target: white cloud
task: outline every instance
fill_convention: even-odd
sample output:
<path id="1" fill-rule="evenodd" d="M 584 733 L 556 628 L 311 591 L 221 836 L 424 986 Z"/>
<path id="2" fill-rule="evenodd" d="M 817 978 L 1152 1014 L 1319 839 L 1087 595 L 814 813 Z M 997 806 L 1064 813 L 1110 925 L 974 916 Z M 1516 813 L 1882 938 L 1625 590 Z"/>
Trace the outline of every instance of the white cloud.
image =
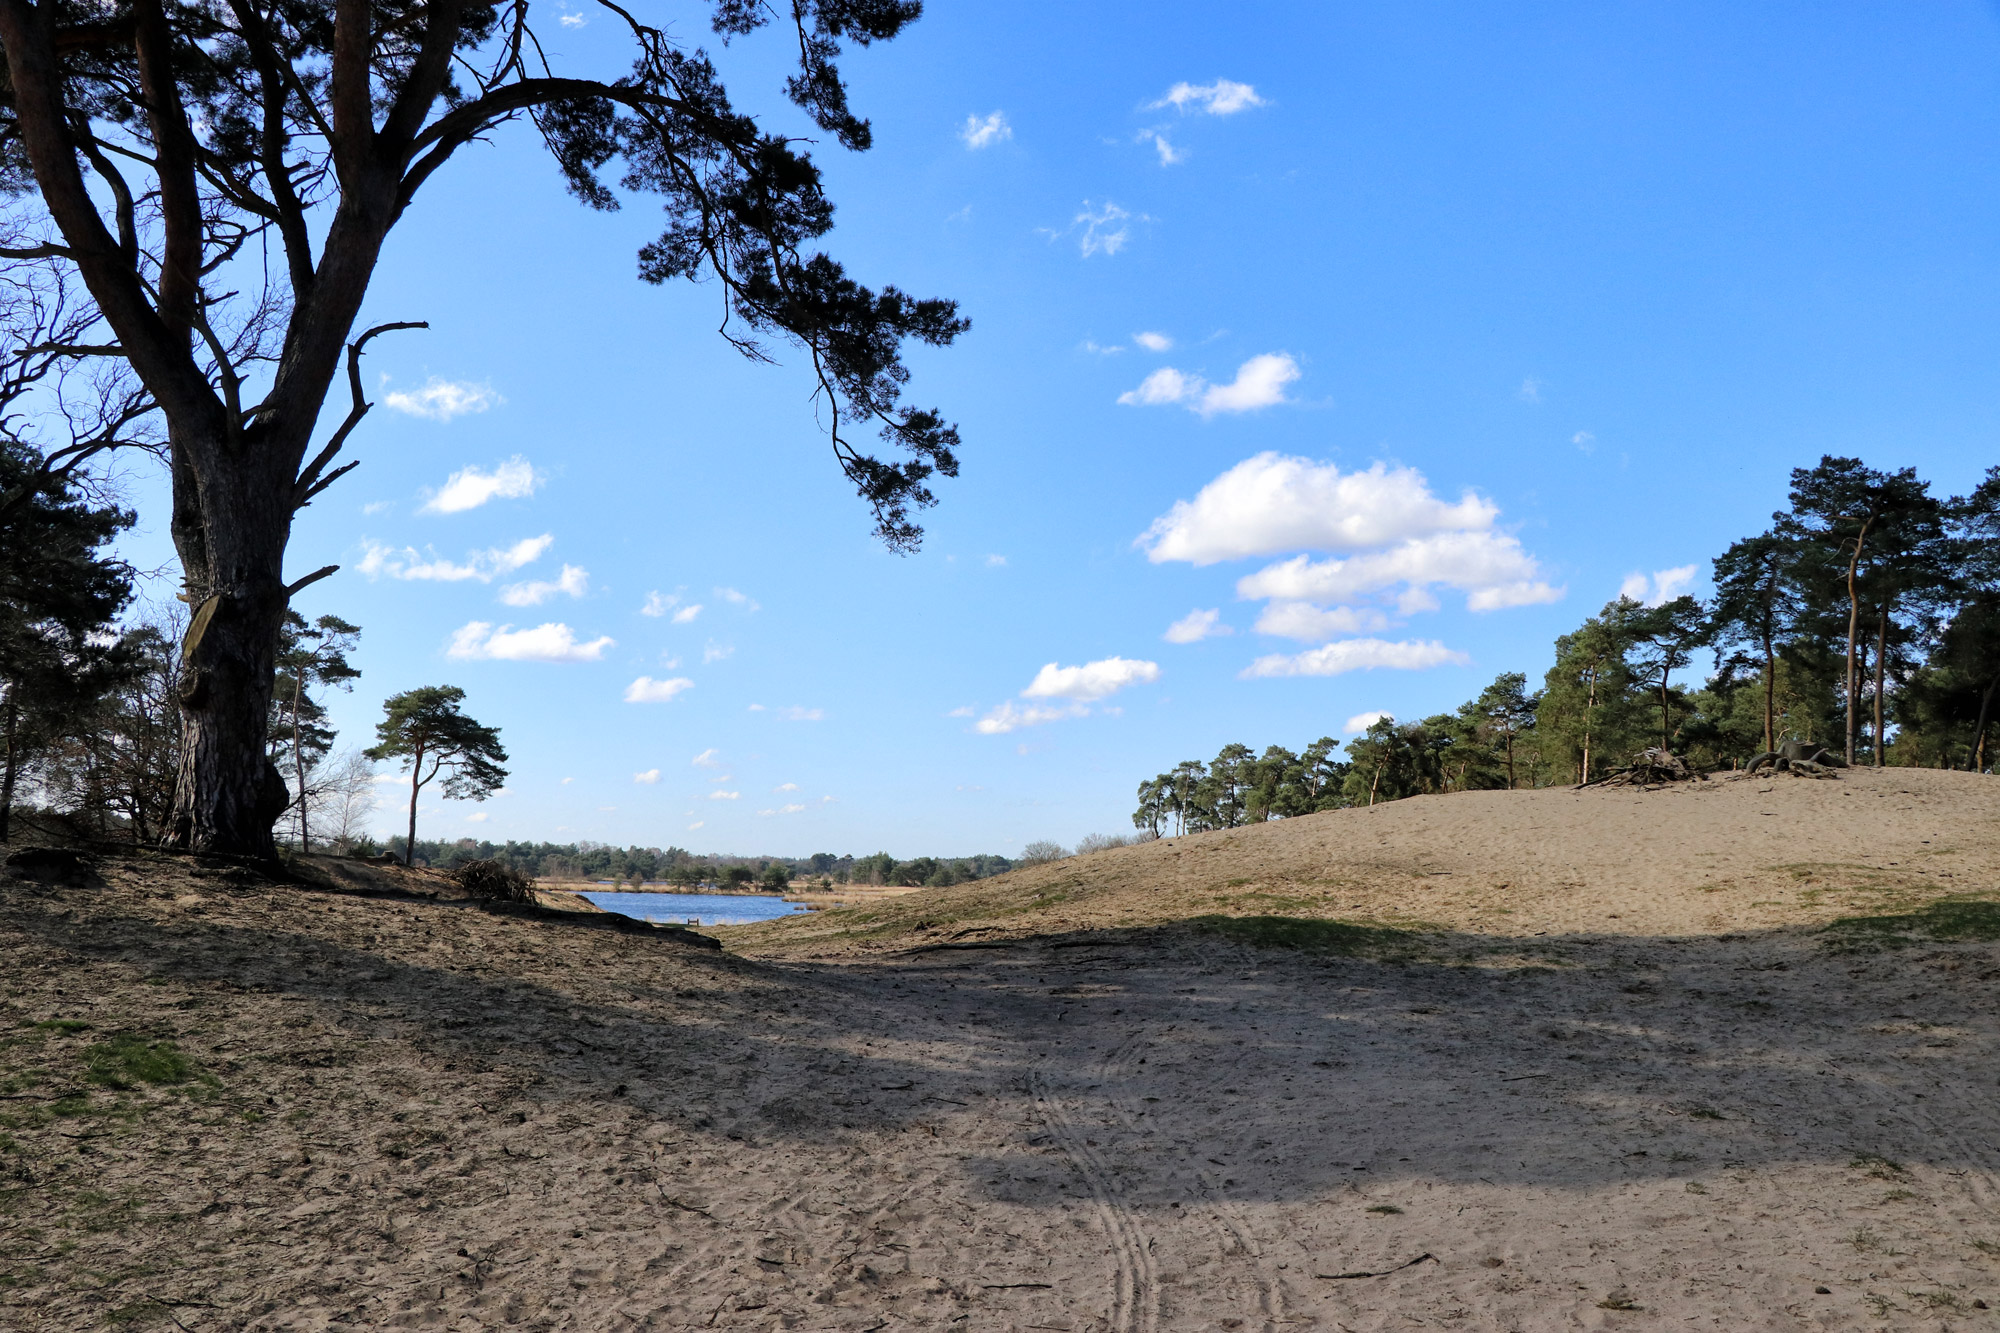
<path id="1" fill-rule="evenodd" d="M 502 589 L 500 600 L 510 606 L 535 606 L 557 594 L 565 594 L 573 598 L 581 598 L 588 590 L 588 574 L 582 567 L 565 564 L 558 579 L 550 581 L 533 581 L 510 585 Z"/>
<path id="2" fill-rule="evenodd" d="M 1170 336 L 1156 332 L 1144 331 L 1133 334 L 1133 341 L 1147 350 L 1157 353 L 1162 353 L 1172 349 L 1175 342 Z"/>
<path id="3" fill-rule="evenodd" d="M 1243 363 L 1231 385 L 1209 386 L 1195 409 L 1205 416 L 1221 412 L 1253 411 L 1285 402 L 1284 387 L 1299 378 L 1301 373 L 1292 357 L 1286 354 L 1261 354 Z"/>
<path id="4" fill-rule="evenodd" d="M 1691 564 L 1654 572 L 1650 577 L 1642 572 L 1635 572 L 1627 576 L 1621 585 L 1620 595 L 1630 600 L 1640 602 L 1649 607 L 1658 607 L 1682 594 L 1693 582 L 1697 567 Z"/>
<path id="5" fill-rule="evenodd" d="M 1115 657 L 1066 668 L 1052 662 L 1045 665 L 1020 695 L 1026 699 L 1061 699 L 1069 701 L 1059 705 L 1017 705 L 1011 701 L 1001 703 L 975 724 L 975 730 L 983 734 L 1005 734 L 1021 727 L 1040 725 L 1058 720 L 1088 716 L 1091 704 L 1133 684 L 1157 680 L 1160 671 L 1156 663 Z M 970 715 L 970 709 L 954 710 L 949 716 Z"/>
<path id="6" fill-rule="evenodd" d="M 707 793 L 706 799 L 713 800 L 738 800 L 741 796 L 741 792 L 736 792 L 716 790 Z"/>
<path id="7" fill-rule="evenodd" d="M 1388 711 L 1376 710 L 1357 714 L 1349 718 L 1344 725 L 1344 734 L 1355 735 L 1365 732 L 1378 721 L 1394 718 Z"/>
<path id="8" fill-rule="evenodd" d="M 1204 386 L 1204 381 L 1198 376 L 1192 376 L 1170 367 L 1163 367 L 1148 374 L 1138 387 L 1120 395 L 1117 401 L 1120 405 L 1147 406 L 1188 402 L 1198 396 Z"/>
<path id="9" fill-rule="evenodd" d="M 581 13 L 562 13 L 559 17 L 560 24 L 566 28 L 577 29 L 587 25 L 589 19 Z"/>
<path id="10" fill-rule="evenodd" d="M 1005 567 L 1008 562 L 1005 556 L 997 554 L 990 554 L 985 557 L 985 565 L 990 568 Z"/>
<path id="11" fill-rule="evenodd" d="M 495 629 L 489 622 L 473 621 L 454 633 L 447 655 L 455 659 L 557 662 L 599 661 L 615 641 L 608 636 L 581 643 L 567 624 L 551 622 L 529 629 L 515 630 L 508 624 Z"/>
<path id="12" fill-rule="evenodd" d="M 1151 142 L 1155 149 L 1161 166 L 1170 166 L 1185 161 L 1188 155 L 1185 150 L 1176 150 L 1164 134 L 1156 130 L 1144 130 L 1137 135 L 1139 142 Z"/>
<path id="13" fill-rule="evenodd" d="M 1336 641 L 1294 656 L 1274 655 L 1259 658 L 1239 674 L 1243 679 L 1294 676 L 1333 676 L 1356 670 L 1383 668 L 1403 670 L 1418 670 L 1448 664 L 1468 664 L 1469 656 L 1435 641 L 1393 642 L 1370 638 Z"/>
<path id="14" fill-rule="evenodd" d="M 687 831 L 695 831 L 699 830 L 705 826 L 705 821 L 697 821 L 687 826 Z"/>
<path id="15" fill-rule="evenodd" d="M 1202 488 L 1192 501 L 1179 501 L 1139 539 L 1152 562 L 1185 561 L 1198 565 L 1292 550 L 1354 551 L 1435 533 L 1490 527 L 1498 516 L 1497 506 L 1467 490 L 1455 504 L 1433 496 L 1424 476 L 1414 469 L 1377 463 L 1366 470 L 1343 473 L 1337 465 L 1265 452 L 1239 463 Z"/>
<path id="16" fill-rule="evenodd" d="M 720 767 L 722 763 L 718 749 L 711 747 L 694 756 L 690 761 L 693 766 L 708 768 L 715 768 Z"/>
<path id="17" fill-rule="evenodd" d="M 487 821 L 490 817 L 488 812 L 481 811 L 471 813 L 465 816 L 466 822 L 473 823 L 482 823 Z"/>
<path id="18" fill-rule="evenodd" d="M 1122 345 L 1112 345 L 1108 346 L 1097 344 L 1094 340 L 1086 339 L 1081 345 L 1081 349 L 1087 352 L 1107 356 L 1120 354 L 1126 350 Z"/>
<path id="19" fill-rule="evenodd" d="M 1110 256 L 1119 252 L 1129 239 L 1132 216 L 1128 211 L 1108 201 L 1097 209 L 1086 199 L 1081 212 L 1074 218 L 1072 226 L 1084 229 L 1079 243 L 1082 255 L 1087 258 L 1099 254 Z"/>
<path id="20" fill-rule="evenodd" d="M 1576 432 L 1572 437 L 1572 442 L 1583 452 L 1587 454 L 1594 453 L 1596 438 L 1592 432 L 1586 430 Z"/>
<path id="21" fill-rule="evenodd" d="M 693 687 L 693 682 L 685 678 L 673 678 L 658 680 L 642 675 L 634 680 L 627 688 L 623 697 L 626 703 L 662 703 L 671 701 L 680 693 Z"/>
<path id="22" fill-rule="evenodd" d="M 955 718 L 964 717 L 968 718 L 976 715 L 976 708 L 969 706 L 962 706 L 949 711 L 945 716 Z"/>
<path id="23" fill-rule="evenodd" d="M 1557 600 L 1562 592 L 1539 579 L 1540 567 L 1512 535 L 1488 531 L 1467 531 L 1414 537 L 1381 550 L 1315 562 L 1303 555 L 1269 566 L 1238 581 L 1239 596 L 1256 599 L 1289 599 L 1322 602 L 1348 601 L 1400 585 L 1444 585 L 1466 592 L 1470 609 L 1485 610 Z M 1399 610 L 1434 609 L 1435 600 L 1426 598 Z"/>
<path id="24" fill-rule="evenodd" d="M 718 587 L 713 590 L 715 595 L 752 613 L 759 611 L 762 607 L 752 598 L 732 587 Z"/>
<path id="25" fill-rule="evenodd" d="M 1313 643 L 1320 643 L 1344 634 L 1370 633 L 1388 628 L 1388 618 L 1378 609 L 1341 606 L 1322 608 L 1303 601 L 1273 601 L 1262 611 L 1254 628 L 1258 633 Z"/>
<path id="26" fill-rule="evenodd" d="M 1141 406 L 1181 404 L 1203 416 L 1257 410 L 1286 402 L 1284 388 L 1302 375 L 1295 360 L 1286 353 L 1266 353 L 1250 358 L 1238 368 L 1235 380 L 1228 384 L 1211 384 L 1199 375 L 1164 366 L 1148 375 L 1137 388 L 1120 395 L 1118 404 Z"/>
<path id="27" fill-rule="evenodd" d="M 714 776 L 707 779 L 712 783 L 721 784 L 725 784 L 734 780 L 733 775 L 723 774 L 724 775 Z"/>
<path id="28" fill-rule="evenodd" d="M 807 807 L 803 804 L 787 804 L 781 807 L 778 812 L 781 815 L 796 813 L 804 811 Z"/>
<path id="29" fill-rule="evenodd" d="M 524 539 L 505 549 L 495 548 L 469 553 L 467 563 L 457 564 L 436 555 L 434 551 L 419 552 L 413 547 L 396 548 L 364 540 L 364 556 L 357 567 L 360 572 L 372 579 L 386 575 L 400 580 L 453 582 L 471 580 L 486 582 L 535 562 L 554 543 L 553 535 L 544 534 L 538 537 Z"/>
<path id="30" fill-rule="evenodd" d="M 361 511 L 365 516 L 373 516 L 393 508 L 393 502 L 387 501 L 375 501 L 362 506 Z"/>
<path id="31" fill-rule="evenodd" d="M 703 604 L 694 603 L 674 611 L 671 618 L 671 623 L 678 624 L 685 624 L 693 622 L 699 615 L 703 609 Z"/>
<path id="32" fill-rule="evenodd" d="M 1182 112 L 1194 111 L 1221 116 L 1231 115 L 1248 108 L 1266 105 L 1266 101 L 1258 97 L 1253 86 L 1220 78 L 1214 84 L 1196 85 L 1185 82 L 1176 83 L 1161 99 L 1149 105 L 1149 109 L 1158 109 L 1170 106 Z"/>
<path id="33" fill-rule="evenodd" d="M 517 455 L 489 473 L 474 465 L 450 474 L 444 486 L 430 495 L 420 512 L 449 514 L 467 511 L 499 498 L 524 498 L 531 495 L 543 479 L 524 458 Z"/>
<path id="34" fill-rule="evenodd" d="M 774 793 L 778 793 L 791 792 L 799 790 L 798 784 L 789 782 L 780 785 L 772 789 Z"/>
<path id="35" fill-rule="evenodd" d="M 490 407 L 505 401 L 490 385 L 447 380 L 433 376 L 420 388 L 411 392 L 393 391 L 384 395 L 383 402 L 392 409 L 411 415 L 443 422 L 463 415 L 486 412 Z"/>
<path id="36" fill-rule="evenodd" d="M 663 616 L 679 601 L 678 596 L 667 597 L 655 590 L 648 593 L 647 600 L 640 610 L 640 614 L 655 618 Z"/>
<path id="37" fill-rule="evenodd" d="M 660 769 L 655 768 L 642 772 L 634 772 L 632 781 L 637 784 L 644 784 L 648 785 L 657 784 L 661 775 Z"/>
<path id="38" fill-rule="evenodd" d="M 799 706 L 792 706 L 778 710 L 778 716 L 786 720 L 816 722 L 824 719 L 824 710 L 820 708 L 810 708 Z"/>
<path id="39" fill-rule="evenodd" d="M 711 641 L 704 648 L 702 661 L 705 665 L 726 659 L 733 654 L 734 650 L 733 646 L 718 645 Z"/>
<path id="40" fill-rule="evenodd" d="M 1169 642 L 1179 644 L 1191 644 L 1207 638 L 1230 635 L 1234 631 L 1228 626 L 1219 624 L 1220 610 L 1216 609 L 1202 610 L 1197 608 L 1168 627 L 1162 638 Z"/>
<path id="41" fill-rule="evenodd" d="M 1531 404 L 1539 404 L 1541 400 L 1542 381 L 1533 377 L 1525 378 L 1516 393 L 1520 401 Z"/>
<path id="42" fill-rule="evenodd" d="M 1075 704 L 1062 707 L 1029 706 L 1019 709 L 1010 701 L 1003 703 L 975 724 L 975 730 L 982 734 L 1006 734 L 1020 727 L 1038 725 L 1063 719 L 1087 716 L 1089 711 L 1085 705 Z"/>
<path id="43" fill-rule="evenodd" d="M 1160 674 L 1158 664 L 1149 661 L 1124 659 L 1116 656 L 1078 666 L 1060 667 L 1054 662 L 1046 664 L 1022 693 L 1023 698 L 1064 698 L 1079 702 L 1095 702 L 1133 684 L 1155 681 Z"/>
<path id="44" fill-rule="evenodd" d="M 986 116 L 969 115 L 961 128 L 959 136 L 969 150 L 975 151 L 1012 138 L 1013 131 L 1003 112 L 997 110 Z"/>
<path id="45" fill-rule="evenodd" d="M 747 711 L 756 712 L 760 712 L 767 711 L 766 706 L 760 703 L 753 702 L 747 706 Z"/>

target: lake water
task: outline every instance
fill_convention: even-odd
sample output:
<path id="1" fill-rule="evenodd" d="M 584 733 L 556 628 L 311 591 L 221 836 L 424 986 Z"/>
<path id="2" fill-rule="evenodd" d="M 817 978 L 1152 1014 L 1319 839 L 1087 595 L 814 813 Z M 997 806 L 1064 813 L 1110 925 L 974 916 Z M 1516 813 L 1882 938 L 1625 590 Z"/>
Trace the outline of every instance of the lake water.
<path id="1" fill-rule="evenodd" d="M 806 911 L 804 904 L 791 903 L 776 895 L 742 895 L 609 892 L 585 892 L 580 895 L 604 910 L 641 920 L 668 923 L 689 923 L 697 921 L 703 925 L 741 924 L 762 921 Z"/>

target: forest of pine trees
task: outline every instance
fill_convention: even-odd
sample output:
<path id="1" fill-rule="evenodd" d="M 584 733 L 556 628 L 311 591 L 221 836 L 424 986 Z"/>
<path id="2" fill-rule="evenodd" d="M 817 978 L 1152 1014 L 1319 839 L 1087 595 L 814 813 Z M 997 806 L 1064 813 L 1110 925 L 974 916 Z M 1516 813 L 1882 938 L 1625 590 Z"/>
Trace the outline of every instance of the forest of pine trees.
<path id="1" fill-rule="evenodd" d="M 1602 777 L 1648 746 L 1664 746 L 1704 769 L 1735 767 L 1788 737 L 1812 742 L 1855 763 L 1991 771 L 2000 689 L 2000 466 L 1966 496 L 1938 497 L 1912 469 L 1882 472 L 1851 458 L 1829 456 L 1792 474 L 1788 503 L 1764 532 L 1737 541 L 1714 560 L 1712 598 L 1676 597 L 1651 606 L 1621 595 L 1555 643 L 1553 664 L 1532 692 L 1525 673 L 1506 673 L 1457 710 L 1407 722 L 1380 717 L 1335 760 L 1336 742 L 1323 738 L 1300 753 L 1230 744 L 1208 763 L 1189 762 L 1140 784 L 1134 825 L 1151 833 L 1190 832 L 1425 794 L 1580 783 Z M 1693 685 L 1686 674 L 1696 660 L 1713 660 L 1705 681 Z"/>

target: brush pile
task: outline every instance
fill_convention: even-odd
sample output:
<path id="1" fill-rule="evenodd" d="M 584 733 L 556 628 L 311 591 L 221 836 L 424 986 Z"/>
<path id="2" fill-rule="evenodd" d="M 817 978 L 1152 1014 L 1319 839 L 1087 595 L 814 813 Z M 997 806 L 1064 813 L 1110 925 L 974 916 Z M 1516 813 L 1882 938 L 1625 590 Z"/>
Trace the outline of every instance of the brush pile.
<path id="1" fill-rule="evenodd" d="M 1679 756 L 1661 747 L 1649 747 L 1634 758 L 1631 763 L 1595 781 L 1579 785 L 1577 791 L 1589 787 L 1637 787 L 1643 789 L 1692 781 L 1706 781 L 1706 775 L 1691 767 Z"/>

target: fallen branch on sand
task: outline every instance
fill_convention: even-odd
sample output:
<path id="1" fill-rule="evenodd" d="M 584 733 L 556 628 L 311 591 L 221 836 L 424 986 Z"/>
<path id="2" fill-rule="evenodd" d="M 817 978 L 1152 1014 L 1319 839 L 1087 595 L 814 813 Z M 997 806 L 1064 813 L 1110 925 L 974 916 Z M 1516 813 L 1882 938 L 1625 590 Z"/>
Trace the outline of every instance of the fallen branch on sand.
<path id="1" fill-rule="evenodd" d="M 1316 1278 L 1327 1280 L 1343 1280 L 1373 1278 L 1389 1275 L 1428 1261 L 1434 1263 L 1439 1262 L 1432 1253 L 1426 1252 L 1406 1262 L 1390 1269 L 1377 1271 L 1360 1271 L 1337 1274 L 1314 1274 Z"/>

